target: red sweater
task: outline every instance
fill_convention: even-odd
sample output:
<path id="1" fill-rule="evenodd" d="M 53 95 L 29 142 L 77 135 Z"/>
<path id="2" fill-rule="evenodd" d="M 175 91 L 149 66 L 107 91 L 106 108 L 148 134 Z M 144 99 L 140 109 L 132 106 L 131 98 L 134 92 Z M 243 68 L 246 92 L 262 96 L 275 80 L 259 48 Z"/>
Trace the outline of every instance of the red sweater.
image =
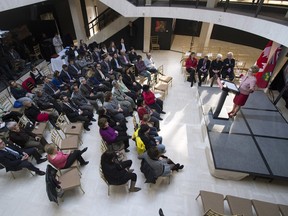
<path id="1" fill-rule="evenodd" d="M 149 91 L 141 93 L 143 94 L 143 97 L 146 105 L 150 105 L 155 103 L 156 100 L 155 97 L 154 93 L 149 90 Z"/>
<path id="2" fill-rule="evenodd" d="M 197 66 L 197 64 L 198 60 L 196 58 L 190 59 L 192 58 L 189 58 L 186 60 L 186 64 L 185 62 L 186 69 L 193 68 L 196 70 Z"/>
<path id="3" fill-rule="evenodd" d="M 146 109 L 145 107 L 138 107 L 137 111 L 138 113 L 139 119 L 142 120 L 144 115 L 147 114 L 149 114 Z"/>

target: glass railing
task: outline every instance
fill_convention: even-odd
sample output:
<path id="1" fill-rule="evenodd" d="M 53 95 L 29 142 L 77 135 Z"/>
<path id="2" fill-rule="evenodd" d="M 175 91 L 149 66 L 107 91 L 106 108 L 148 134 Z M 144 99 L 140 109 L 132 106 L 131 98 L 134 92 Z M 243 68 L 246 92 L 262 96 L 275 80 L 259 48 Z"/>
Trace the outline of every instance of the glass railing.
<path id="1" fill-rule="evenodd" d="M 257 17 L 264 19 L 271 20 L 269 21 L 279 22 L 280 19 L 282 24 L 288 25 L 286 16 L 288 9 L 288 0 L 263 0 L 229 0 L 231 1 L 224 0 L 220 0 L 217 4 L 213 10 L 223 11 Z M 185 7 L 198 8 L 205 9 L 206 7 L 207 1 L 199 0 L 127 0 L 136 6 L 149 6 L 180 7 Z M 209 8 L 210 10 L 213 8 Z"/>
<path id="2" fill-rule="evenodd" d="M 97 33 L 99 31 L 106 27 L 107 25 L 111 23 L 120 16 L 120 14 L 110 8 L 108 8 L 97 17 L 88 23 L 88 26 L 90 37 Z"/>

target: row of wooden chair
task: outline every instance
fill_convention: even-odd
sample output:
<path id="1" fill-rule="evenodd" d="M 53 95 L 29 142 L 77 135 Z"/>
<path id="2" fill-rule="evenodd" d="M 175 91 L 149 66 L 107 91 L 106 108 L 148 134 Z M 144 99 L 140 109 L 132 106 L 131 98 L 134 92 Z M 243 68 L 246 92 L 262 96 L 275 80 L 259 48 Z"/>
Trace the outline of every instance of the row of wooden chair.
<path id="1" fill-rule="evenodd" d="M 271 203 L 252 199 L 252 200 L 244 198 L 228 195 L 225 198 L 222 194 L 211 192 L 200 190 L 199 194 L 196 198 L 196 201 L 200 195 L 201 197 L 202 203 L 204 211 L 204 216 L 225 216 L 224 213 L 224 200 L 227 200 L 231 214 L 235 216 L 253 216 L 253 211 L 252 206 L 253 206 L 257 216 L 280 216 L 280 212 L 282 216 L 288 216 L 288 206 L 284 205 Z"/>

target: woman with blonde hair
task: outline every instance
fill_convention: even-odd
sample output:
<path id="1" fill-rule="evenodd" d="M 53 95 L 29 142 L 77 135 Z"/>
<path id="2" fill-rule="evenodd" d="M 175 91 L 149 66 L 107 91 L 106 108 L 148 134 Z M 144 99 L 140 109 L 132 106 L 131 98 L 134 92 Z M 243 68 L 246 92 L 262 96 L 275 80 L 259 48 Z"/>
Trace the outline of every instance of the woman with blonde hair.
<path id="1" fill-rule="evenodd" d="M 235 96 L 233 101 L 234 103 L 232 111 L 228 113 L 229 117 L 237 116 L 236 115 L 239 110 L 240 110 L 241 106 L 245 105 L 246 102 L 248 98 L 249 94 L 254 92 L 256 85 L 256 77 L 253 75 L 259 71 L 259 70 L 258 66 L 255 65 L 250 67 L 247 73 L 244 77 L 241 78 L 241 82 L 239 88 L 240 93 L 236 95 Z"/>

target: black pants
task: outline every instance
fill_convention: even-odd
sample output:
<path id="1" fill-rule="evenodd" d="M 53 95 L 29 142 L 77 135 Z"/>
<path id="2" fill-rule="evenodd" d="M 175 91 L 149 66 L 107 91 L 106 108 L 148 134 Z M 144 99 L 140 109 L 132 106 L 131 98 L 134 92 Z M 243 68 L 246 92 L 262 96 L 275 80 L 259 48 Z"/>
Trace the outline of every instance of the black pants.
<path id="1" fill-rule="evenodd" d="M 163 108 L 163 101 L 157 98 L 154 104 L 147 105 L 152 109 L 155 109 L 157 113 L 161 114 L 160 113 L 162 112 Z"/>
<path id="2" fill-rule="evenodd" d="M 20 170 L 24 168 L 26 168 L 32 171 L 36 172 L 40 171 L 40 170 L 27 160 L 23 160 L 22 162 L 21 160 L 21 163 L 15 167 L 14 166 L 11 170 L 10 168 L 11 171 L 16 171 Z"/>
<path id="3" fill-rule="evenodd" d="M 78 150 L 74 150 L 68 157 L 66 163 L 64 167 L 63 166 L 64 170 L 66 168 L 72 167 L 71 166 L 76 160 L 79 161 L 80 165 L 82 165 L 86 162 L 85 161 L 82 156 L 82 151 Z"/>
<path id="4" fill-rule="evenodd" d="M 12 119 L 17 122 L 18 122 L 22 115 L 21 113 L 15 111 L 11 111 L 11 112 L 7 114 L 2 116 L 2 120 L 5 122 L 8 122 L 12 120 L 10 119 Z"/>
<path id="5" fill-rule="evenodd" d="M 72 122 L 76 122 L 81 121 L 79 122 L 84 122 L 84 127 L 85 129 L 88 128 L 90 122 L 90 118 L 89 120 L 88 117 L 81 115 L 78 116 L 71 118 L 68 119 Z"/>
<path id="6" fill-rule="evenodd" d="M 234 72 L 232 71 L 230 72 L 226 71 L 222 71 L 222 79 L 226 79 L 227 75 L 228 75 L 230 81 L 233 81 L 234 77 Z"/>
<path id="7" fill-rule="evenodd" d="M 54 114 L 50 113 L 48 116 L 48 118 L 51 124 L 55 127 L 56 127 L 56 123 L 58 118 L 59 117 Z"/>
<path id="8" fill-rule="evenodd" d="M 33 156 L 37 162 L 41 159 L 41 156 L 37 149 L 38 148 L 33 147 L 29 148 L 25 148 L 22 150 L 30 156 Z"/>
<path id="9" fill-rule="evenodd" d="M 204 72 L 200 70 L 198 72 L 198 81 L 199 79 L 198 85 L 201 86 L 202 82 L 204 82 L 208 75 L 208 71 L 206 72 Z M 201 78 L 202 76 L 203 74 L 203 78 Z"/>
<path id="10" fill-rule="evenodd" d="M 192 87 L 195 82 L 196 84 L 195 73 L 196 72 L 195 69 L 191 68 L 187 68 L 186 71 L 191 74 L 190 75 L 191 87 Z"/>
<path id="11" fill-rule="evenodd" d="M 125 146 L 125 149 L 129 148 L 129 138 L 126 133 L 125 131 L 118 131 L 118 135 L 115 141 L 113 142 L 123 142 Z"/>
<path id="12" fill-rule="evenodd" d="M 215 80 L 217 80 L 220 75 L 219 73 L 213 73 L 213 77 L 210 85 L 211 88 L 213 85 Z"/>
<path id="13" fill-rule="evenodd" d="M 126 182 L 130 180 L 133 181 L 137 181 L 137 175 L 134 173 L 127 172 L 125 178 L 127 180 Z M 128 161 L 124 161 L 120 162 L 120 166 L 125 169 L 129 169 L 130 168 L 132 164 L 132 160 L 126 160 Z"/>

